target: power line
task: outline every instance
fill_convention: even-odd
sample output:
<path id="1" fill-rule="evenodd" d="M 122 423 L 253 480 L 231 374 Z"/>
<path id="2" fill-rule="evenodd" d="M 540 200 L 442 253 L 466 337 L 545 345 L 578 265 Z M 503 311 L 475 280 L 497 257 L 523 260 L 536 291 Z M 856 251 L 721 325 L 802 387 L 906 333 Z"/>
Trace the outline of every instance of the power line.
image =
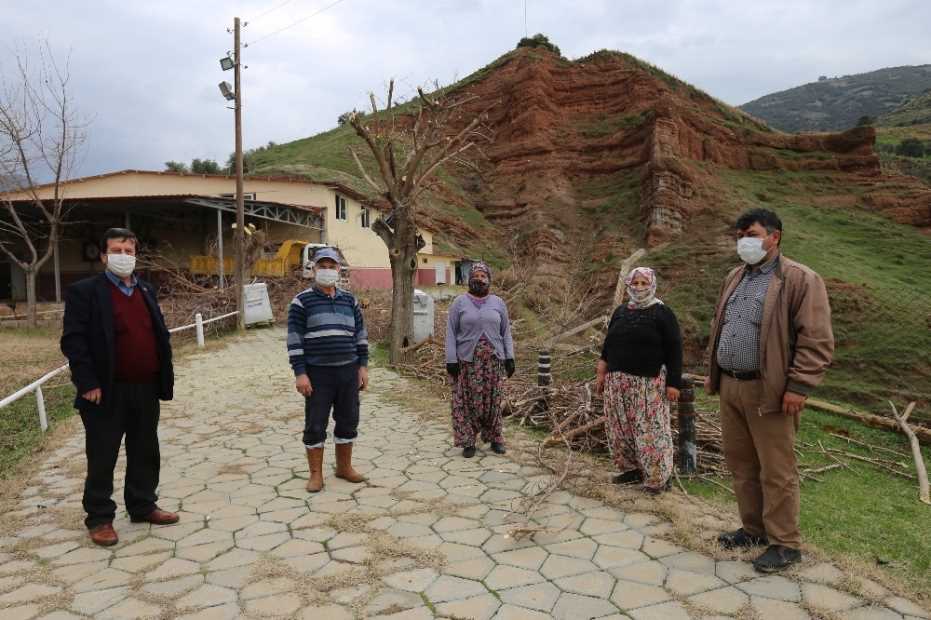
<path id="1" fill-rule="evenodd" d="M 346 0 L 335 0 L 335 1 L 316 11 L 287 25 L 261 37 L 249 43 L 245 44 L 246 47 L 250 46 L 267 39 L 304 22 L 328 10 L 345 1 Z"/>
<path id="2" fill-rule="evenodd" d="M 277 10 L 288 4 L 294 0 L 285 0 L 278 4 L 256 16 L 252 18 L 244 21 L 244 26 L 248 25 Z"/>

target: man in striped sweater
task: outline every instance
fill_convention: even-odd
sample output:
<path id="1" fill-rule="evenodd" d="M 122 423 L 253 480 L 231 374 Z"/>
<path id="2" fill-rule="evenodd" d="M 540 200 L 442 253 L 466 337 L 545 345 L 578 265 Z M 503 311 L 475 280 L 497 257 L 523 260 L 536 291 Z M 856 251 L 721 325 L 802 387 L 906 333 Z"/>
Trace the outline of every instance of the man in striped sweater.
<path id="1" fill-rule="evenodd" d="M 306 490 L 315 494 L 323 488 L 323 450 L 331 408 L 335 422 L 334 439 L 336 451 L 336 476 L 356 484 L 366 479 L 352 468 L 352 444 L 357 435 L 359 416 L 359 392 L 367 387 L 368 341 L 359 304 L 352 294 L 336 287 L 339 276 L 339 254 L 332 248 L 322 248 L 314 254 L 314 286 L 298 294 L 292 301 L 289 308 L 287 346 L 289 359 L 296 378 L 296 390 L 305 397 L 305 426 L 303 437 L 310 471 Z"/>

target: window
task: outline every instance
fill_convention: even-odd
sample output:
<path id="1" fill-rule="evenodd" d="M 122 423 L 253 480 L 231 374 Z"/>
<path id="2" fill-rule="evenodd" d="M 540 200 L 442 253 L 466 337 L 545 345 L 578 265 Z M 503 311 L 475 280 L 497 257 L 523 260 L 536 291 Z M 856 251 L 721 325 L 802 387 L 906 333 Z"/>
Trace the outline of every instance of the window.
<path id="1" fill-rule="evenodd" d="M 370 213 L 368 208 L 363 207 L 361 210 L 361 228 L 370 228 Z"/>
<path id="2" fill-rule="evenodd" d="M 336 202 L 336 219 L 342 221 L 348 221 L 346 199 L 343 197 L 337 194 L 335 198 Z"/>

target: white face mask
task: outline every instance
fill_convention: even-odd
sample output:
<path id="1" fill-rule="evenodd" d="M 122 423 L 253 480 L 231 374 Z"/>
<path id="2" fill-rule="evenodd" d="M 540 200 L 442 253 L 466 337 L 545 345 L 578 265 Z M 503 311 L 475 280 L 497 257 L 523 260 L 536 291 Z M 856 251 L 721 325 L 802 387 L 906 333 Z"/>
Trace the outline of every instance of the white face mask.
<path id="1" fill-rule="evenodd" d="M 118 277 L 125 278 L 130 276 L 134 272 L 136 261 L 136 256 L 125 254 L 108 254 L 106 266 L 108 270 Z"/>
<path id="2" fill-rule="evenodd" d="M 749 265 L 756 265 L 764 259 L 767 253 L 762 247 L 763 239 L 751 237 L 742 237 L 737 242 L 737 252 L 742 261 Z"/>
<path id="3" fill-rule="evenodd" d="M 316 271 L 315 279 L 318 284 L 325 287 L 330 287 L 337 284 L 339 277 L 339 271 L 336 269 L 329 269 L 317 268 Z"/>

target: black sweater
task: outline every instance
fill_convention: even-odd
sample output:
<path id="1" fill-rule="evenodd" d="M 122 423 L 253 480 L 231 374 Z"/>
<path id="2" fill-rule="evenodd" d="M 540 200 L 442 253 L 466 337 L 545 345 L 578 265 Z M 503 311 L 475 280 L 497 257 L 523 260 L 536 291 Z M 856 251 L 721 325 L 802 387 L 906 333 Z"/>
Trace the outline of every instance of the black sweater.
<path id="1" fill-rule="evenodd" d="M 682 339 L 675 313 L 664 304 L 656 304 L 645 309 L 628 309 L 625 303 L 616 309 L 610 321 L 601 356 L 608 366 L 608 372 L 621 371 L 634 376 L 657 377 L 664 363 L 667 373 L 666 384 L 671 387 L 682 388 Z"/>

